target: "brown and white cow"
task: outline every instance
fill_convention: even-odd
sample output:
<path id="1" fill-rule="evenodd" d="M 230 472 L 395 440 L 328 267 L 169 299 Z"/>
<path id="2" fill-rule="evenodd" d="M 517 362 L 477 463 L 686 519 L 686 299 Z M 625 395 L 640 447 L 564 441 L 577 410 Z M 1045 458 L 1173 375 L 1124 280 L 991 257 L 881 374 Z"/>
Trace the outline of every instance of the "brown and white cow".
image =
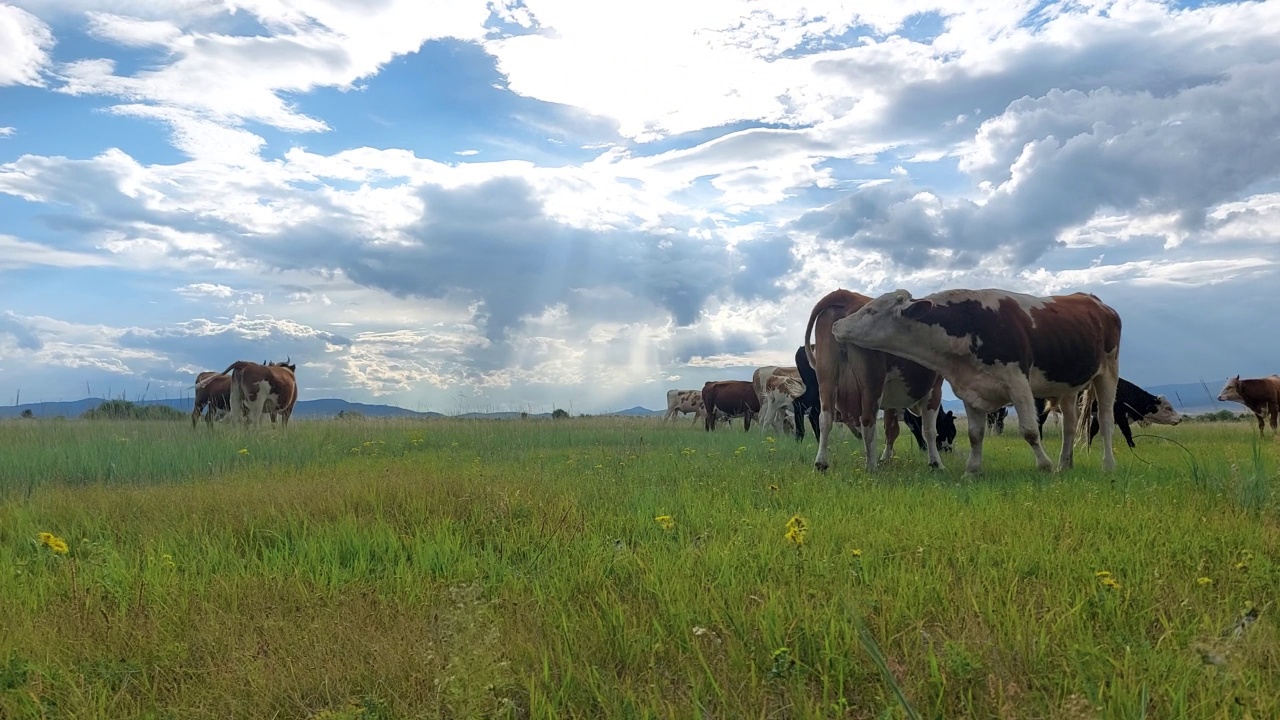
<path id="1" fill-rule="evenodd" d="M 230 411 L 230 399 L 231 377 L 210 371 L 198 373 L 196 384 L 194 407 L 191 417 L 193 429 L 197 427 L 198 421 L 203 412 L 207 424 L 211 424 L 217 415 L 225 414 Z M 202 384 L 205 380 L 210 380 L 207 384 Z"/>
<path id="2" fill-rule="evenodd" d="M 1268 417 L 1273 434 L 1277 432 L 1277 419 L 1280 414 L 1280 375 L 1273 375 L 1261 378 L 1241 379 L 1239 374 L 1226 382 L 1218 397 L 1218 401 L 1229 401 L 1242 403 L 1256 415 L 1260 434 L 1265 433 L 1264 415 Z"/>
<path id="3" fill-rule="evenodd" d="M 1090 293 L 1041 297 L 995 289 L 977 290 L 958 289 L 938 292 L 916 300 L 905 289 L 884 294 L 835 324 L 832 331 L 839 340 L 909 358 L 942 374 L 965 405 L 971 447 L 966 473 L 980 473 L 986 414 L 1013 403 L 1021 433 L 1032 448 L 1039 469 L 1049 471 L 1054 466 L 1042 447 L 1034 398 L 1056 398 L 1063 415 L 1063 443 L 1058 469 L 1072 468 L 1074 439 L 1077 431 L 1079 392 L 1090 388 L 1097 401 L 1103 447 L 1103 469 L 1115 469 L 1112 440 L 1121 330 L 1119 314 Z"/>
<path id="4" fill-rule="evenodd" d="M 287 360 L 282 363 L 261 364 L 238 360 L 218 375 L 223 376 L 230 374 L 230 405 L 234 419 L 242 420 L 246 423 L 260 423 L 263 415 L 271 415 L 272 421 L 278 413 L 283 426 L 287 426 L 297 398 L 296 366 Z M 197 384 L 197 388 L 211 384 L 215 378 L 208 378 Z"/>
<path id="5" fill-rule="evenodd" d="M 824 472 L 829 466 L 828 446 L 837 411 L 851 431 L 863 440 L 866 470 L 876 469 L 875 440 L 875 422 L 880 408 L 885 409 L 885 447 L 879 461 L 886 461 L 893 456 L 893 445 L 899 433 L 897 410 L 907 407 L 923 417 L 923 430 L 930 467 L 943 468 L 936 441 L 937 416 L 942 400 L 942 378 L 939 373 L 902 357 L 852 344 L 832 332 L 840 320 L 854 313 L 872 300 L 868 296 L 839 288 L 820 299 L 813 308 L 806 328 L 804 348 L 813 348 L 809 361 L 817 375 L 820 404 L 818 451 L 814 465 Z"/>
<path id="6" fill-rule="evenodd" d="M 800 376 L 798 368 L 794 366 L 775 366 L 771 365 L 757 368 L 753 373 L 752 384 L 761 402 L 761 426 L 766 432 L 778 422 L 776 416 L 777 410 L 771 406 L 769 401 L 767 383 L 770 378 L 790 378 L 800 382 Z M 791 405 L 791 400 L 787 400 L 787 405 Z M 801 392 L 803 392 L 803 383 L 801 382 Z"/>
<path id="7" fill-rule="evenodd" d="M 672 389 L 667 392 L 667 410 L 663 421 L 669 421 L 680 415 L 694 413 L 694 423 L 703 416 L 704 410 L 701 392 L 697 390 L 680 390 Z"/>
<path id="8" fill-rule="evenodd" d="M 750 430 L 752 418 L 760 412 L 759 397 L 750 381 L 708 381 L 701 391 L 704 404 L 704 427 L 706 431 L 714 430 L 717 420 L 722 412 L 730 417 L 742 417 L 744 421 L 744 431 Z"/>
<path id="9" fill-rule="evenodd" d="M 794 423 L 804 420 L 795 418 L 793 407 L 796 399 L 803 396 L 805 392 L 805 385 L 800 379 L 776 373 L 765 380 L 761 410 L 760 423 L 767 431 L 772 430 L 777 433 L 794 433 Z"/>

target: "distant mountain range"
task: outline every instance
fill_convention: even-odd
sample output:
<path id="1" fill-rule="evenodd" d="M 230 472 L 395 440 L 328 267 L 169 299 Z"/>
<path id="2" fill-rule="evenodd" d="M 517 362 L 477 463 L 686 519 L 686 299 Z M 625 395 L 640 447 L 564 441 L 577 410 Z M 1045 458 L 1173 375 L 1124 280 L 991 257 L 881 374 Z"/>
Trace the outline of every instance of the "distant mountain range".
<path id="1" fill-rule="evenodd" d="M 331 418 L 342 412 L 355 413 L 374 418 L 405 417 L 428 419 L 448 416 L 437 412 L 419 412 L 391 405 L 358 403 L 337 399 L 300 400 L 295 407 L 294 417 L 317 418 Z M 1201 414 L 1225 409 L 1234 412 L 1245 412 L 1244 405 L 1216 400 L 1217 387 L 1207 387 L 1198 383 L 1183 383 L 1147 387 L 1148 392 L 1166 396 L 1179 412 L 1185 414 Z M 26 409 L 36 417 L 50 418 L 57 417 L 78 418 L 86 411 L 96 408 L 105 400 L 100 397 L 72 401 L 31 403 L 0 408 L 0 419 L 20 417 Z M 654 410 L 639 406 L 598 414 L 637 417 L 662 416 L 666 408 Z M 192 408 L 192 399 L 162 399 L 136 401 L 140 405 L 166 405 L 188 414 Z M 521 417 L 521 412 L 469 412 L 451 417 L 481 419 L 511 419 Z M 947 399 L 943 404 L 944 410 L 951 410 L 961 416 L 964 411 L 963 403 Z M 530 418 L 549 418 L 551 413 L 528 413 Z"/>

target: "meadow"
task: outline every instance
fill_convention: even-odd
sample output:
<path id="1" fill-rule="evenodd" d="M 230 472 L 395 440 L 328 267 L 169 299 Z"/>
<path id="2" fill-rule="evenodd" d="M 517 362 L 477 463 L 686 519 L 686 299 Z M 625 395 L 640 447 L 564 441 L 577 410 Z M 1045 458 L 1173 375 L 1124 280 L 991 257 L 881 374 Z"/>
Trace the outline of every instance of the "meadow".
<path id="1" fill-rule="evenodd" d="M 287 431 L 193 430 L 182 422 L 25 420 L 0 423 L 0 718 L 1280 718 L 1280 641 L 1274 620 L 1280 577 L 1280 443 L 1240 422 L 1140 429 L 1136 454 L 1119 442 L 1117 473 L 1103 474 L 1098 450 L 1077 452 L 1077 468 L 1055 476 L 1034 472 L 1030 450 L 1012 433 L 989 439 L 983 476 L 963 478 L 964 428 L 945 471 L 932 471 L 906 434 L 892 463 L 871 476 L 862 470 L 859 445 L 843 427 L 835 433 L 833 469 L 823 476 L 811 469 L 815 445 L 734 427 L 707 434 L 685 421 L 578 417 L 559 421 L 296 421 Z M 1059 431 L 1046 426 L 1048 451 L 1056 457 Z"/>

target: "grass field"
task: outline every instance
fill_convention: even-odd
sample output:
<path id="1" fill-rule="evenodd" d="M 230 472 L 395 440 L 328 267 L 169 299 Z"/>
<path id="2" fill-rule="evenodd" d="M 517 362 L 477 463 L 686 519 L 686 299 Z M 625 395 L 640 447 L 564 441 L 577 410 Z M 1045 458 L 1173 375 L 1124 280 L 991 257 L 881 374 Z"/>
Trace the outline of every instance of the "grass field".
<path id="1" fill-rule="evenodd" d="M 0 718 L 1096 718 L 1280 718 L 1280 641 L 1274 620 L 1280 577 L 1280 444 L 1240 423 L 1137 429 L 1177 441 L 1140 437 L 1137 456 L 1120 443 L 1116 474 L 1099 472 L 1099 452 L 1078 451 L 1075 471 L 1038 475 L 1026 444 L 1009 434 L 989 440 L 983 477 L 963 479 L 964 430 L 945 471 L 931 472 L 907 435 L 891 465 L 868 477 L 847 430 L 836 433 L 833 470 L 820 476 L 811 469 L 815 445 L 733 429 L 713 433 L 647 419 L 596 418 L 555 421 L 303 422 L 257 435 L 162 422 L 20 421 L 0 423 Z M 1050 428 L 1047 449 L 1056 457 L 1059 435 Z"/>

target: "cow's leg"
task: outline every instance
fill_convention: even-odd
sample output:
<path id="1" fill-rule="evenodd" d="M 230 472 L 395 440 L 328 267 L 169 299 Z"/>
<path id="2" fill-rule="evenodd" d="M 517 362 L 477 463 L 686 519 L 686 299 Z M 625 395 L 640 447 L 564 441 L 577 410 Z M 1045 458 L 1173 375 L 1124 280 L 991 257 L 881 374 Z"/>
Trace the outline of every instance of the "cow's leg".
<path id="1" fill-rule="evenodd" d="M 1075 438 L 1077 430 L 1077 423 L 1081 420 L 1078 394 L 1071 394 L 1056 398 L 1056 402 L 1062 413 L 1062 448 L 1058 465 L 1058 471 L 1066 470 L 1073 467 Z"/>
<path id="2" fill-rule="evenodd" d="M 1119 376 L 1117 351 L 1109 357 L 1105 358 L 1098 374 L 1092 382 L 1097 404 L 1097 410 L 1103 447 L 1102 470 L 1113 471 L 1116 466 L 1113 447 L 1113 432 L 1115 424 L 1115 401 Z M 1064 413 L 1063 420 L 1065 425 L 1066 417 Z"/>
<path id="3" fill-rule="evenodd" d="M 879 461 L 885 463 L 892 459 L 894 451 L 894 444 L 900 433 L 900 425 L 897 415 L 898 411 L 895 409 L 885 409 L 884 417 L 885 446 L 881 454 Z"/>
<path id="4" fill-rule="evenodd" d="M 820 409 L 814 406 L 808 406 L 807 410 L 810 426 L 816 438 L 818 437 L 818 428 Z"/>
<path id="5" fill-rule="evenodd" d="M 944 468 L 938 448 L 937 435 L 937 419 L 941 411 L 940 384 L 937 392 L 939 405 L 931 408 L 932 402 L 927 402 L 918 412 L 922 421 L 922 426 L 921 430 L 923 435 L 930 467 L 940 469 Z"/>
<path id="6" fill-rule="evenodd" d="M 193 430 L 197 427 L 199 419 L 202 414 L 204 407 L 197 401 L 191 415 L 191 422 Z"/>
<path id="7" fill-rule="evenodd" d="M 753 412 L 748 406 L 744 410 L 744 432 L 748 432 L 750 428 L 753 416 Z"/>
<path id="8" fill-rule="evenodd" d="M 821 471 L 826 471 L 829 467 L 828 445 L 830 440 L 830 435 L 833 429 L 835 416 L 835 394 L 832 388 L 823 388 L 820 398 L 821 403 L 817 435 L 818 443 L 818 448 L 814 463 L 815 467 Z"/>
<path id="9" fill-rule="evenodd" d="M 804 415 L 804 409 L 799 400 L 793 400 L 792 405 L 792 411 L 795 421 L 795 438 L 798 442 L 802 442 L 805 436 Z"/>
<path id="10" fill-rule="evenodd" d="M 1131 427 L 1126 416 L 1121 415 L 1116 424 L 1119 428 L 1125 439 L 1127 444 L 1130 448 L 1135 448 L 1136 446 L 1132 436 Z"/>
<path id="11" fill-rule="evenodd" d="M 1271 403 L 1269 406 L 1270 417 L 1269 419 L 1271 427 L 1273 431 L 1273 435 L 1278 432 L 1277 424 L 1280 417 L 1280 403 Z"/>
<path id="12" fill-rule="evenodd" d="M 1022 436 L 1030 445 L 1036 460 L 1037 468 L 1047 472 L 1053 470 L 1053 463 L 1043 448 L 1036 409 L 1035 399 L 1032 395 L 1030 386 L 1024 380 L 1013 387 L 1011 394 L 1020 432 Z M 1064 442 L 1064 454 L 1069 453 L 1069 443 Z"/>
<path id="13" fill-rule="evenodd" d="M 983 412 L 968 402 L 964 401 L 966 417 L 977 419 L 968 423 L 968 435 L 970 442 L 970 451 L 966 466 L 965 475 L 976 475 L 980 473 L 983 462 L 983 442 L 986 428 L 986 424 L 982 421 Z"/>
<path id="14" fill-rule="evenodd" d="M 865 467 L 868 472 L 876 471 L 877 459 L 874 451 L 876 431 L 876 421 L 879 413 L 878 402 L 880 393 L 864 390 L 861 394 L 861 409 L 858 416 L 854 420 L 861 430 L 865 456 Z M 883 382 L 878 389 L 883 390 Z"/>

